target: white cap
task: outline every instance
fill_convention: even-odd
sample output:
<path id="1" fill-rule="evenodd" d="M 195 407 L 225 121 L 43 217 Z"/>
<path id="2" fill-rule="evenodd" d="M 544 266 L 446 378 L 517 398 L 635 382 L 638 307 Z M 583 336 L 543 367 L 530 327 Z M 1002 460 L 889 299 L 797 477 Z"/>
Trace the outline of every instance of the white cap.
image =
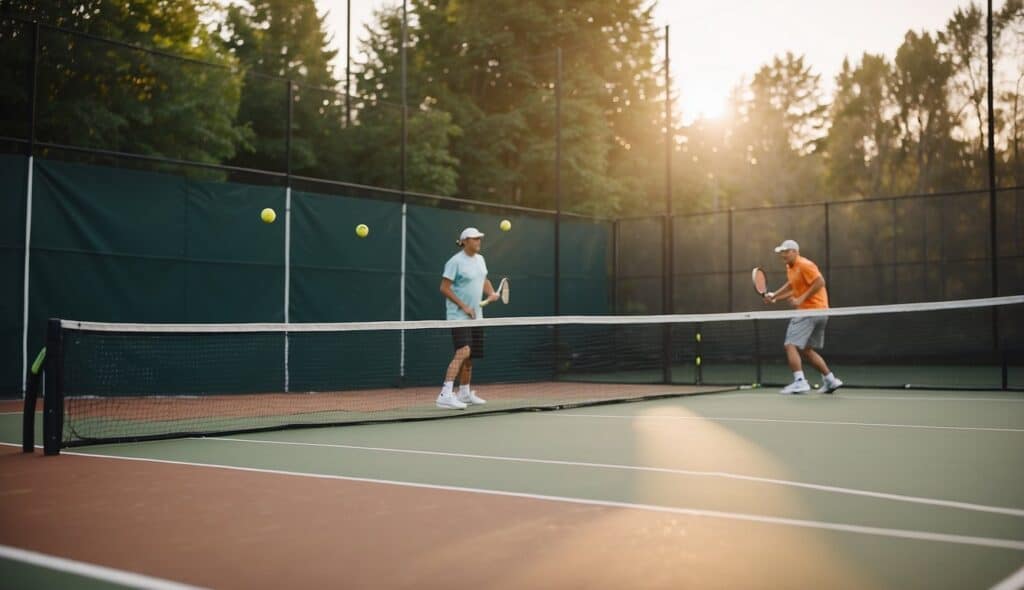
<path id="1" fill-rule="evenodd" d="M 475 227 L 467 227 L 461 232 L 459 239 L 460 242 L 468 238 L 476 238 L 483 237 L 485 234 L 481 232 Z"/>
<path id="2" fill-rule="evenodd" d="M 794 250 L 799 251 L 799 245 L 796 241 L 789 239 L 783 241 L 780 245 L 774 248 L 775 253 L 779 253 L 788 250 Z"/>

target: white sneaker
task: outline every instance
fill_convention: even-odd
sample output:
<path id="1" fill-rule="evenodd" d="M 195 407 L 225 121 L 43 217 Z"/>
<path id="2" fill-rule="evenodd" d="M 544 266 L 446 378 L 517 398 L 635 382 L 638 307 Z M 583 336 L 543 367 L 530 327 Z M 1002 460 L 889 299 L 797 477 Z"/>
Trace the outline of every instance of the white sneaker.
<path id="1" fill-rule="evenodd" d="M 477 396 L 475 391 L 470 390 L 467 395 L 463 395 L 461 390 L 457 396 L 458 401 L 468 405 L 482 405 L 487 403 L 485 400 Z"/>
<path id="2" fill-rule="evenodd" d="M 811 390 L 809 383 L 804 379 L 802 380 L 797 380 L 783 388 L 780 392 L 782 394 L 800 394 L 805 393 Z"/>
<path id="3" fill-rule="evenodd" d="M 834 392 L 843 386 L 843 382 L 839 378 L 835 378 L 829 382 L 827 379 L 821 391 L 826 394 L 830 394 Z"/>
<path id="4" fill-rule="evenodd" d="M 443 409 L 465 409 L 468 405 L 458 400 L 454 394 L 450 392 L 443 392 L 437 397 L 436 404 L 437 407 Z"/>

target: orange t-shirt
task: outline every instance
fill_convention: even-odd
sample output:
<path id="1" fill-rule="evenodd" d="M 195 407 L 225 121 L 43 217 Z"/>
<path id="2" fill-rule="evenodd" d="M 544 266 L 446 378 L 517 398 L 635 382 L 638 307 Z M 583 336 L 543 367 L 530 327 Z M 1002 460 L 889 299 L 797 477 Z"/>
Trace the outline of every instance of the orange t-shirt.
<path id="1" fill-rule="evenodd" d="M 814 281 L 822 275 L 814 262 L 799 255 L 792 266 L 787 265 L 787 278 L 795 299 L 801 297 L 810 287 Z M 829 307 L 826 287 L 823 287 L 804 301 L 798 308 L 802 309 L 825 309 Z"/>

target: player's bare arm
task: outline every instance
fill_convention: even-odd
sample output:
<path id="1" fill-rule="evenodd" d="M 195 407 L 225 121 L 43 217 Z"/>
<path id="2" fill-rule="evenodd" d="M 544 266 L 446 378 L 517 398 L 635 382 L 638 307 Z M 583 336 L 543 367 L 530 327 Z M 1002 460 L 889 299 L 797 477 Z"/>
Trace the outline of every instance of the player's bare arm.
<path id="1" fill-rule="evenodd" d="M 475 318 L 475 314 L 473 309 L 464 303 L 457 297 L 452 289 L 452 281 L 447 278 L 442 278 L 440 290 L 443 295 L 454 303 L 465 313 L 471 318 Z M 489 283 L 485 283 L 485 285 L 489 285 Z"/>

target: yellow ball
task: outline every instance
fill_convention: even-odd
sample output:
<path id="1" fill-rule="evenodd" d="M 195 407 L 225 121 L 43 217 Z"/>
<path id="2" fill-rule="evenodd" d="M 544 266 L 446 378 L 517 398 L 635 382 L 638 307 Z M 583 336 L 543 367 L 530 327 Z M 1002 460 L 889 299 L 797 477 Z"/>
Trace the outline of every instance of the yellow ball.
<path id="1" fill-rule="evenodd" d="M 499 226 L 502 231 L 510 231 L 512 225 L 510 221 L 511 220 L 505 219 L 500 222 Z"/>
<path id="2" fill-rule="evenodd" d="M 262 210 L 260 217 L 264 223 L 273 223 L 276 219 L 276 212 L 271 208 L 266 208 Z"/>
<path id="3" fill-rule="evenodd" d="M 356 226 L 355 232 L 357 236 L 361 238 L 367 237 L 369 233 L 369 227 L 365 224 L 360 224 Z"/>

